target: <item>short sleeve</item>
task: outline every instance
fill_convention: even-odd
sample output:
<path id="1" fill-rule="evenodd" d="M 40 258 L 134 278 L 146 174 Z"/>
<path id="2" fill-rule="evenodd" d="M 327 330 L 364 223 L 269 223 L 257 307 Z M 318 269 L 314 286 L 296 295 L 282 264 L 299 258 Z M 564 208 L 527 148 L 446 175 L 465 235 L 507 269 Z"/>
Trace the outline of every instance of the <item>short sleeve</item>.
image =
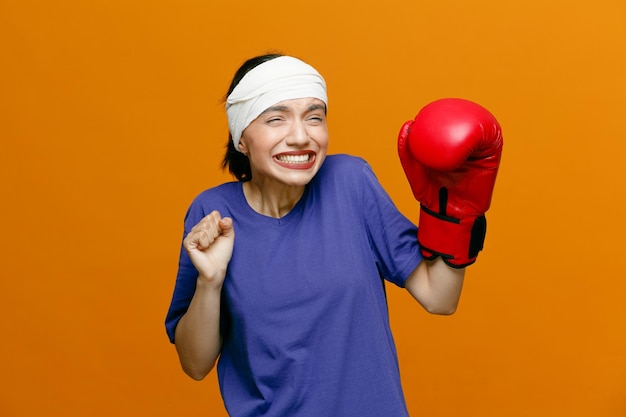
<path id="1" fill-rule="evenodd" d="M 178 323 L 181 318 L 186 312 L 195 292 L 196 284 L 198 273 L 183 247 L 181 242 L 178 270 L 172 298 L 165 322 L 166 332 L 171 343 L 174 343 L 175 330 Z M 205 215 L 203 208 L 197 201 L 194 201 L 187 211 L 185 218 L 183 239 L 192 227 L 200 221 Z"/>
<path id="2" fill-rule="evenodd" d="M 399 211 L 376 177 L 370 165 L 366 163 L 363 166 L 363 190 L 364 215 L 372 250 L 377 260 L 377 265 L 384 278 L 403 288 L 405 281 L 422 260 L 417 239 L 417 227 Z"/>

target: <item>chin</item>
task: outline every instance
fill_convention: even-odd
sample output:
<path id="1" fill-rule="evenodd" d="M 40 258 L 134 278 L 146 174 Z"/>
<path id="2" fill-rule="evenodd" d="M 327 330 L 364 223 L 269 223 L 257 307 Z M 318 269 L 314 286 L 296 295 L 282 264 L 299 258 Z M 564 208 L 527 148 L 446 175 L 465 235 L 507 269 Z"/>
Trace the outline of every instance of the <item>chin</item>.
<path id="1" fill-rule="evenodd" d="M 302 187 L 307 185 L 313 178 L 315 174 L 315 173 L 306 175 L 299 174 L 301 175 L 295 175 L 283 178 L 283 183 L 290 186 L 297 187 Z"/>

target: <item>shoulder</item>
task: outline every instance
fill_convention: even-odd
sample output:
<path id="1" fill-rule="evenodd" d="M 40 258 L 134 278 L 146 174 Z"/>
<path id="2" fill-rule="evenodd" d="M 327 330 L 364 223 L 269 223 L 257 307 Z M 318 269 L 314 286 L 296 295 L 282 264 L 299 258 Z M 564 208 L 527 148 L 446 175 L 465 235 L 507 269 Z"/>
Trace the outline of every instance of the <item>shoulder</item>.
<path id="1" fill-rule="evenodd" d="M 366 184 L 377 184 L 378 180 L 369 163 L 361 157 L 344 154 L 334 154 L 328 156 L 319 172 L 320 182 L 331 182 L 342 186 L 346 186 L 353 189 L 358 187 L 362 187 Z"/>
<path id="2" fill-rule="evenodd" d="M 354 200 L 358 204 L 363 204 L 362 199 L 368 195 L 370 189 L 378 187 L 378 181 L 367 161 L 360 157 L 344 154 L 328 155 L 322 167 L 314 179 L 311 183 L 312 189 L 325 196 L 332 195 L 336 198 L 344 201 L 348 199 Z"/>
<path id="3" fill-rule="evenodd" d="M 213 202 L 226 201 L 230 200 L 239 193 L 241 188 L 241 184 L 237 182 L 228 182 L 205 190 L 200 193 L 196 196 L 192 202 L 192 204 L 203 204 L 209 202 Z"/>
<path id="4" fill-rule="evenodd" d="M 352 169 L 360 167 L 368 164 L 364 159 L 360 157 L 347 154 L 333 154 L 327 156 L 323 166 L 327 168 L 336 170 L 341 169 Z"/>
<path id="5" fill-rule="evenodd" d="M 334 154 L 326 157 L 326 159 L 319 173 L 320 178 L 329 177 L 346 182 L 354 181 L 363 176 L 364 173 L 371 172 L 371 167 L 363 158 L 346 154 Z"/>
<path id="6" fill-rule="evenodd" d="M 223 216 L 230 215 L 233 206 L 237 204 L 240 199 L 241 189 L 241 184 L 237 182 L 229 182 L 204 190 L 195 197 L 190 204 L 185 217 L 185 221 L 194 224 L 212 211 L 215 210 L 219 211 Z"/>

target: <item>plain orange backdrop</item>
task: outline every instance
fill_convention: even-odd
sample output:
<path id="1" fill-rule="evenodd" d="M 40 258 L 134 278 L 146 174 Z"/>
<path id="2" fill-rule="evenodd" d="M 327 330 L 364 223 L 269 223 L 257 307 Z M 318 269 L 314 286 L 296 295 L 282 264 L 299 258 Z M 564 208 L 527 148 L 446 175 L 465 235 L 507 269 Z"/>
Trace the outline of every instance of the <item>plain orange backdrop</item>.
<path id="1" fill-rule="evenodd" d="M 491 110 L 503 126 L 506 143 L 491 210 L 485 249 L 468 273 L 460 310 L 452 317 L 429 316 L 401 290 L 389 286 L 390 309 L 410 415 L 435 417 L 626 416 L 626 191 L 626 4 L 623 0 L 506 2 L 491 0 L 389 0 L 382 2 L 302 1 L 283 2 L 240 1 L 0 0 L 0 222 L 2 342 L 0 346 L 0 415 L 4 417 L 145 416 L 225 416 L 214 374 L 199 384 L 184 376 L 162 326 L 174 283 L 184 213 L 191 199 L 204 189 L 230 179 L 219 167 L 227 134 L 221 99 L 236 68 L 248 57 L 273 50 L 299 56 L 318 68 L 328 82 L 331 153 L 345 152 L 366 157 L 400 209 L 416 222 L 418 210 L 395 154 L 396 135 L 402 123 L 433 99 L 453 96 L 475 100 Z"/>

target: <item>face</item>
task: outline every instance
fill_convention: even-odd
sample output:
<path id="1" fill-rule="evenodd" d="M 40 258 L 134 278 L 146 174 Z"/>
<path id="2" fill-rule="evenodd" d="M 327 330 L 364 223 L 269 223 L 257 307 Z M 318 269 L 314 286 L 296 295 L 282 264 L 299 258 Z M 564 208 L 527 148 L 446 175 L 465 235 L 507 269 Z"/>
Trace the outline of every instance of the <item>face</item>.
<path id="1" fill-rule="evenodd" d="M 282 101 L 270 107 L 258 117 L 243 131 L 238 148 L 249 157 L 252 174 L 252 181 L 261 184 L 273 183 L 297 187 L 306 185 L 318 171 L 326 156 L 328 144 L 328 134 L 325 110 L 325 105 L 321 100 L 313 98 L 303 98 Z"/>

